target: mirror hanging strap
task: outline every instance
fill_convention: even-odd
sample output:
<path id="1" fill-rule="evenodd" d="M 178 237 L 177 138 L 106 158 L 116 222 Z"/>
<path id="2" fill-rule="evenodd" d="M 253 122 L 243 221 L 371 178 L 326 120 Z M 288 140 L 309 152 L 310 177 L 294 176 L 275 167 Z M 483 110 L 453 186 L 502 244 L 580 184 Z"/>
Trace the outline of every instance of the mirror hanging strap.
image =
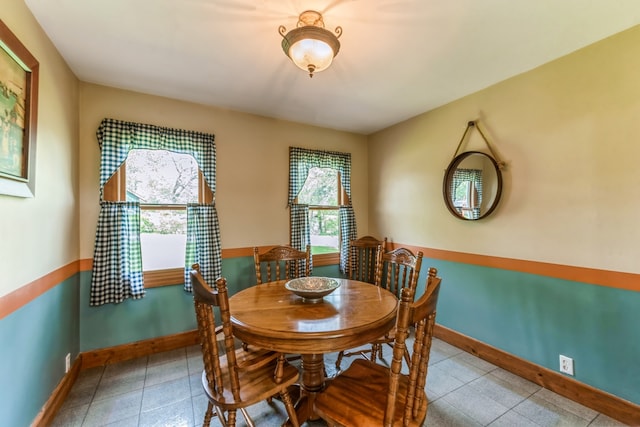
<path id="1" fill-rule="evenodd" d="M 454 153 L 452 160 L 455 159 L 468 133 L 471 128 L 476 128 L 485 142 L 491 154 L 496 161 L 498 166 L 501 170 L 505 167 L 505 162 L 501 161 L 492 148 L 487 138 L 478 125 L 476 121 L 469 121 Z"/>

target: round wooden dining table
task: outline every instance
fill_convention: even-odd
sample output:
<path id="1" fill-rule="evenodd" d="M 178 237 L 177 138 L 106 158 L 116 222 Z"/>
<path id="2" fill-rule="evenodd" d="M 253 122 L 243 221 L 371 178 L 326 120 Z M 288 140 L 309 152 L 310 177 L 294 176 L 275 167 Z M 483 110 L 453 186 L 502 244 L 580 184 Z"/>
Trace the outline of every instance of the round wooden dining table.
<path id="1" fill-rule="evenodd" d="M 360 346 L 373 341 L 394 327 L 398 300 L 391 292 L 369 283 L 345 279 L 337 279 L 341 286 L 318 302 L 308 302 L 285 288 L 286 280 L 264 283 L 243 290 L 230 297 L 230 312 L 234 335 L 245 343 L 278 352 L 300 354 L 302 358 L 301 371 L 301 394 L 295 406 L 299 422 L 318 418 L 313 409 L 314 396 L 324 389 L 324 353 L 335 352 Z"/>

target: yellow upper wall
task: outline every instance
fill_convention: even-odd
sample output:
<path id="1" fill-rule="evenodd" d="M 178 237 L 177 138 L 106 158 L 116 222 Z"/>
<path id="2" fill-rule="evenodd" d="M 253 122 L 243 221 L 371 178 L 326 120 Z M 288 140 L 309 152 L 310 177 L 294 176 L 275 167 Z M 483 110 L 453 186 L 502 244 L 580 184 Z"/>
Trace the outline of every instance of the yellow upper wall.
<path id="1" fill-rule="evenodd" d="M 81 203 L 80 246 L 81 258 L 92 258 L 96 223 L 99 210 L 99 173 L 100 161 L 96 130 L 103 118 L 108 117 L 123 120 L 205 132 L 215 134 L 217 153 L 217 190 L 216 201 L 221 227 L 222 248 L 249 247 L 255 245 L 288 244 L 289 240 L 289 213 L 286 207 L 288 186 L 288 146 L 295 146 L 352 153 L 352 194 L 358 229 L 365 232 L 368 228 L 368 204 L 367 142 L 365 136 L 278 120 L 175 100 L 85 83 L 80 84 L 80 191 Z"/>
<path id="2" fill-rule="evenodd" d="M 640 116 L 640 54 L 640 27 L 635 27 L 574 53 L 370 136 L 369 159 L 370 180 L 369 189 L 369 223 L 371 233 L 402 243 L 432 248 L 625 272 L 639 273 L 638 250 L 640 231 L 636 215 L 640 206 L 640 173 L 637 168 L 640 151 L 638 120 Z M 443 176 L 468 121 L 479 119 L 480 125 L 500 157 L 505 161 L 503 197 L 497 210 L 488 218 L 475 222 L 457 220 L 446 210 L 442 195 Z M 464 151 L 487 148 L 475 130 Z"/>
<path id="3" fill-rule="evenodd" d="M 0 296 L 7 294 L 77 259 L 79 254 L 78 219 L 78 81 L 21 0 L 3 3 L 1 19 L 39 62 L 39 96 L 37 128 L 35 198 L 22 198 L 0 195 Z"/>
<path id="4" fill-rule="evenodd" d="M 640 111 L 640 84 L 635 76 L 640 60 L 635 54 L 640 38 L 640 28 L 634 28 L 541 67 L 430 112 L 367 137 L 78 82 L 22 1 L 15 1 L 3 9 L 2 19 L 40 62 L 40 89 L 36 167 L 36 198 L 24 199 L 0 195 L 0 296 L 5 295 L 78 259 L 91 258 L 98 210 L 99 152 L 94 132 L 103 116 L 215 133 L 218 147 L 218 203 L 224 248 L 288 242 L 287 179 L 287 146 L 294 145 L 353 153 L 352 188 L 360 234 L 371 232 L 404 243 L 444 249 L 638 273 L 637 248 L 640 232 L 634 221 L 640 177 L 634 168 L 640 145 L 635 143 L 635 123 Z M 458 221 L 447 212 L 441 197 L 442 176 L 467 121 L 478 118 L 507 164 L 503 201 L 492 217 L 477 223 Z M 466 148 L 480 147 L 477 134 Z"/>

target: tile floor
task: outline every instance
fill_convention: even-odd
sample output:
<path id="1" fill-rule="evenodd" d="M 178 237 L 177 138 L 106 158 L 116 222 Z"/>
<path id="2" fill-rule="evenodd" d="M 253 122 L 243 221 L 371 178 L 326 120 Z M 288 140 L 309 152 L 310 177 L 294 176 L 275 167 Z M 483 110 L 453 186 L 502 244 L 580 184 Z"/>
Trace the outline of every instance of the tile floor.
<path id="1" fill-rule="evenodd" d="M 202 362 L 199 346 L 185 348 L 82 371 L 54 422 L 53 426 L 172 426 L 201 426 L 207 404 L 200 382 Z M 436 427 L 470 426 L 521 427 L 556 426 L 621 426 L 625 425 L 556 394 L 469 354 L 440 340 L 433 339 L 426 389 L 430 404 L 425 425 Z M 257 426 L 277 426 L 287 417 L 282 403 L 275 401 L 271 406 L 265 402 L 250 408 L 249 412 Z M 335 354 L 324 355 L 328 375 L 334 374 Z M 308 427 L 325 426 L 321 420 L 304 424 Z M 238 413 L 238 426 L 245 426 L 243 416 Z M 219 422 L 214 418 L 211 425 L 219 426 Z M 344 359 L 343 368 L 349 364 L 349 359 Z"/>

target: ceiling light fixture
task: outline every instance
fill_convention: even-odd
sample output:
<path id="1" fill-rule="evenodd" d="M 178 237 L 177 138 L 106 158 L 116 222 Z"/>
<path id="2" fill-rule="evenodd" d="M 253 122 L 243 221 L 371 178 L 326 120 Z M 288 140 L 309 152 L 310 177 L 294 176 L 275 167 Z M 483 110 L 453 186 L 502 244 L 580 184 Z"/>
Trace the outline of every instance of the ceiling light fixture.
<path id="1" fill-rule="evenodd" d="M 325 29 L 322 14 L 316 11 L 308 10 L 299 14 L 299 19 L 296 28 L 286 33 L 286 28 L 281 25 L 278 30 L 283 38 L 282 43 L 282 47 L 286 55 L 300 68 L 309 72 L 309 76 L 313 77 L 314 72 L 319 72 L 328 68 L 339 51 L 340 43 L 338 40 L 342 33 L 342 28 L 339 26 L 334 30 L 335 34 Z"/>

